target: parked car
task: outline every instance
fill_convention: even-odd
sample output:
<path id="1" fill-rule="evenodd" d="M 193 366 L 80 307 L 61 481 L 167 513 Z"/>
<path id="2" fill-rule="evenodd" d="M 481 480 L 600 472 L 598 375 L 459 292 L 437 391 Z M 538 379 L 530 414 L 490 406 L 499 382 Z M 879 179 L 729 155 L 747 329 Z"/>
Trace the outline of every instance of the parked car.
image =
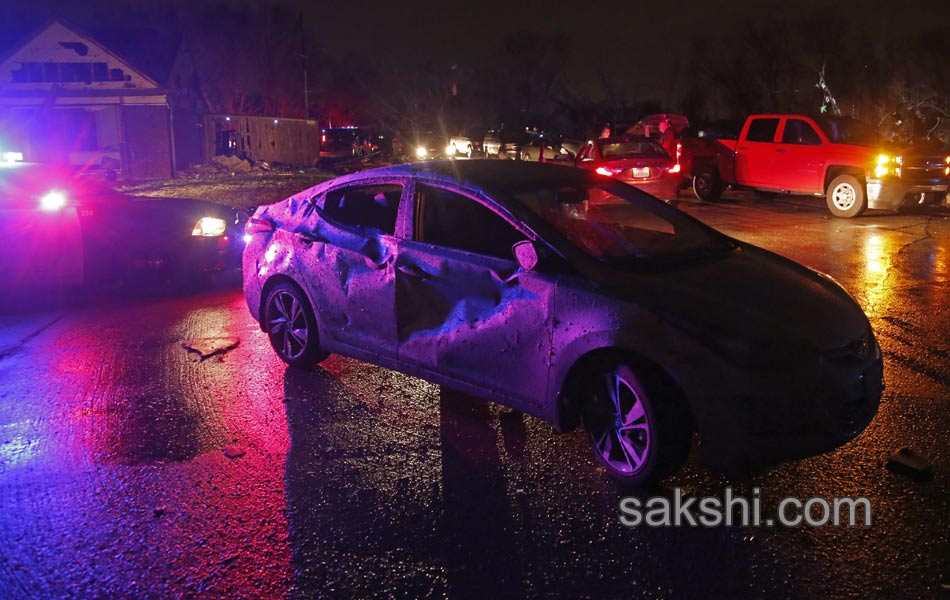
<path id="1" fill-rule="evenodd" d="M 367 145 L 373 145 L 372 134 L 364 128 L 349 126 L 345 127 L 329 128 L 321 130 L 320 157 L 325 158 L 346 158 L 366 155 L 367 150 L 373 151 Z"/>
<path id="2" fill-rule="evenodd" d="M 450 138 L 445 153 L 447 158 L 451 158 L 463 156 L 467 158 L 472 158 L 482 154 L 482 143 L 479 138 L 465 132 L 462 132 Z"/>
<path id="3" fill-rule="evenodd" d="M 483 141 L 483 147 L 486 158 L 504 158 L 518 160 L 521 156 L 520 152 L 522 147 L 529 143 L 534 137 L 530 132 L 524 129 L 503 129 L 501 130 L 491 130 L 487 132 Z"/>
<path id="4" fill-rule="evenodd" d="M 116 145 L 110 145 L 94 150 L 74 151 L 69 153 L 69 162 L 76 170 L 91 171 L 98 171 L 106 180 L 116 181 L 121 170 L 121 157 L 120 148 Z"/>
<path id="5" fill-rule="evenodd" d="M 883 387 L 881 351 L 860 306 L 833 280 L 782 257 L 724 235 L 621 180 L 555 164 L 476 160 L 407 164 L 365 171 L 326 182 L 256 211 L 247 224 L 248 244 L 244 253 L 244 289 L 247 305 L 279 357 L 291 367 L 309 368 L 336 352 L 392 368 L 514 407 L 568 430 L 583 420 L 595 457 L 611 476 L 634 484 L 654 481 L 675 472 L 687 457 L 694 428 L 700 433 L 703 462 L 720 468 L 753 466 L 829 451 L 861 433 L 876 413 Z M 610 194 L 616 201 L 601 207 L 588 202 L 593 194 Z"/>
<path id="6" fill-rule="evenodd" d="M 628 136 L 624 135 L 588 141 L 581 149 L 574 161 L 577 167 L 593 171 L 600 175 L 619 179 L 667 201 L 676 202 L 684 180 L 680 167 L 675 160 L 658 143 L 641 136 Z"/>
<path id="7" fill-rule="evenodd" d="M 154 291 L 178 289 L 196 280 L 203 273 L 239 267 L 243 241 L 243 222 L 248 214 L 215 203 L 175 198 L 134 198 L 118 192 L 106 184 L 101 177 L 84 176 L 68 168 L 18 162 L 0 163 L 0 235 L 8 241 L 6 250 L 0 254 L 0 269 L 4 274 L 1 285 L 9 292 L 45 287 L 77 286 L 116 282 Z"/>
<path id="8" fill-rule="evenodd" d="M 403 141 L 404 154 L 402 158 L 409 161 L 415 161 L 439 159 L 446 156 L 447 148 L 446 137 L 433 131 L 424 130 L 409 132 L 399 136 Z"/>
<path id="9" fill-rule="evenodd" d="M 544 147 L 544 156 L 546 161 L 554 161 L 573 162 L 575 156 L 566 148 L 562 147 L 558 136 L 550 137 L 540 136 L 536 136 L 527 143 L 521 146 L 519 153 L 519 159 L 523 161 L 539 161 L 542 143 Z"/>

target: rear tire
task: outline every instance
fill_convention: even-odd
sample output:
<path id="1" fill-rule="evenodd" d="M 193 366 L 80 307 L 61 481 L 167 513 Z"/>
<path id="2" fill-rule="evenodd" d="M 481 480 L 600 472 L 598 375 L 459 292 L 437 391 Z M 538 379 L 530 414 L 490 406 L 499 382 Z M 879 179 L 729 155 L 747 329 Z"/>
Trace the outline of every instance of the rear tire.
<path id="1" fill-rule="evenodd" d="M 720 198 L 724 188 L 718 172 L 715 168 L 707 166 L 699 169 L 693 177 L 692 189 L 696 197 L 702 201 L 713 202 Z"/>
<path id="2" fill-rule="evenodd" d="M 829 210 L 834 216 L 844 218 L 851 218 L 859 216 L 867 209 L 867 201 L 863 184 L 855 176 L 844 174 L 835 178 L 828 187 L 826 193 L 826 199 Z"/>
<path id="3" fill-rule="evenodd" d="M 320 347 L 317 325 L 313 310 L 305 294 L 295 284 L 283 283 L 274 287 L 267 295 L 262 316 L 262 324 L 272 347 L 282 361 L 293 367 L 306 369 L 326 359 L 328 355 Z"/>
<path id="4" fill-rule="evenodd" d="M 622 362 L 604 363 L 591 376 L 584 391 L 583 419 L 589 442 L 596 458 L 612 478 L 627 484 L 644 485 L 653 484 L 678 471 L 688 456 L 693 428 L 688 413 L 675 393 L 663 393 L 662 386 L 655 384 L 644 374 L 639 374 L 628 364 Z"/>

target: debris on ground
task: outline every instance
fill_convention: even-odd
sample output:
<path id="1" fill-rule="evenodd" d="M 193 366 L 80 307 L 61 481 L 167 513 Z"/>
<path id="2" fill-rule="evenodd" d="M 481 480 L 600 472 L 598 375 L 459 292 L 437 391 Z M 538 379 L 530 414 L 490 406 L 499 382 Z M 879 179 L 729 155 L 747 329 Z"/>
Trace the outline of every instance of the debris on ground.
<path id="1" fill-rule="evenodd" d="M 909 448 L 902 448 L 888 459 L 886 467 L 889 471 L 906 476 L 919 481 L 928 481 L 932 479 L 934 474 L 930 462 L 924 457 Z"/>
<path id="2" fill-rule="evenodd" d="M 242 447 L 235 445 L 230 445 L 221 448 L 222 452 L 227 458 L 232 459 L 238 458 L 243 456 L 247 453 Z"/>
<path id="3" fill-rule="evenodd" d="M 181 345 L 188 351 L 199 354 L 201 362 L 215 355 L 221 355 L 237 347 L 240 343 L 240 339 L 235 337 L 220 337 L 218 338 L 207 338 L 188 340 L 182 341 Z"/>

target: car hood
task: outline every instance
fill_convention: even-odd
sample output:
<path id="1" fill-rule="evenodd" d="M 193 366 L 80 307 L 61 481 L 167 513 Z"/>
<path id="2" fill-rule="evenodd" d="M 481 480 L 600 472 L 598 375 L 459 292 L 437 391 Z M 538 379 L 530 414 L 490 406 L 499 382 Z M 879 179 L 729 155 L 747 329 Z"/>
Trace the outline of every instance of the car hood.
<path id="1" fill-rule="evenodd" d="M 732 340 L 753 341 L 765 345 L 806 347 L 821 351 L 839 349 L 865 336 L 869 328 L 868 319 L 856 301 L 833 279 L 785 258 L 753 246 L 740 243 L 736 249 L 710 258 L 688 261 L 649 272 L 626 270 L 608 286 L 618 298 L 647 306 L 663 318 L 690 330 L 692 334 Z"/>

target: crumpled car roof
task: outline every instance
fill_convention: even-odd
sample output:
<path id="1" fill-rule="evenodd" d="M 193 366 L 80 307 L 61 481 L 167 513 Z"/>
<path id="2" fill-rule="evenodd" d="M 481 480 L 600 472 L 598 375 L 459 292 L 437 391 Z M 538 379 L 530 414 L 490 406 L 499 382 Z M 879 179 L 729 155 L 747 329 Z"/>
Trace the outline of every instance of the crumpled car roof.
<path id="1" fill-rule="evenodd" d="M 347 182 L 390 177 L 420 177 L 431 181 L 454 185 L 462 184 L 468 190 L 493 196 L 517 190 L 557 186 L 574 186 L 588 182 L 593 177 L 587 172 L 572 166 L 544 163 L 498 160 L 471 160 L 465 161 L 441 160 L 396 165 L 367 170 L 337 178 L 317 185 L 307 190 L 309 196 L 320 193 L 325 189 Z"/>

